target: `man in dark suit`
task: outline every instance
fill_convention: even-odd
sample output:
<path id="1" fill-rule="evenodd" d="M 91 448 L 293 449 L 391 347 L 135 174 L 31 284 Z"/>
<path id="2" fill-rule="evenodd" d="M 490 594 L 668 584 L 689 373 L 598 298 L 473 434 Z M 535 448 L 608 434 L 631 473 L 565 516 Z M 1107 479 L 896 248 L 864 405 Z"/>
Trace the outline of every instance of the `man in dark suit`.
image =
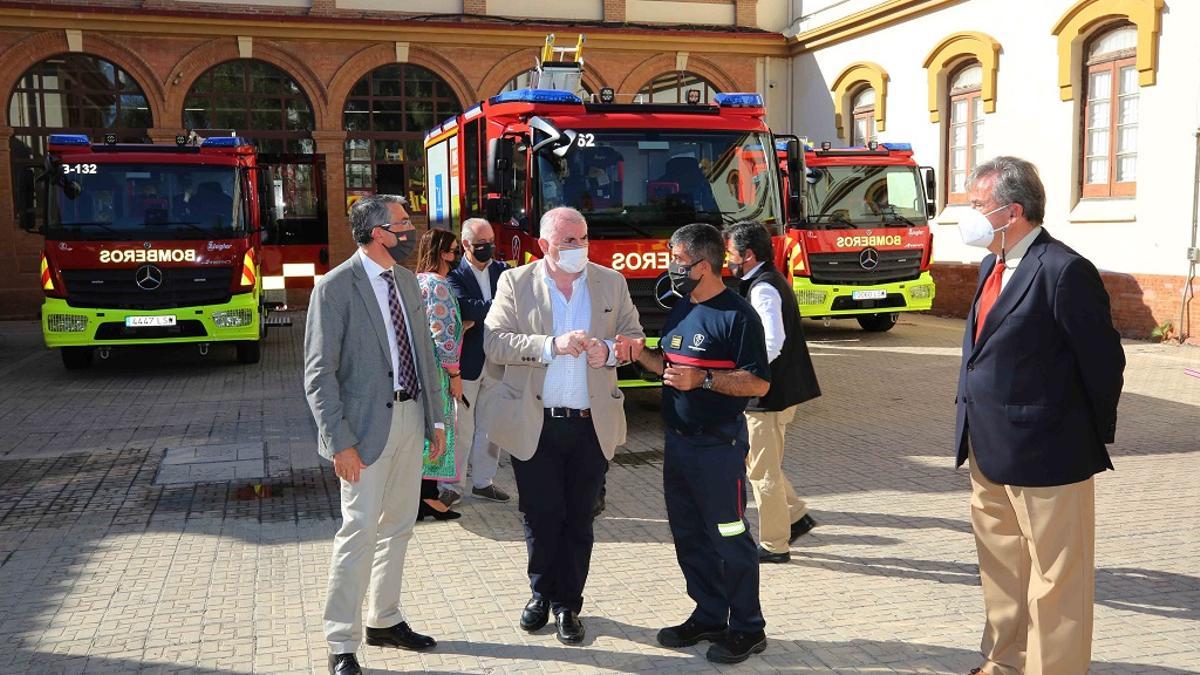
<path id="1" fill-rule="evenodd" d="M 483 347 L 484 321 L 490 308 L 500 275 L 509 267 L 504 261 L 494 259 L 495 241 L 493 229 L 485 218 L 470 218 L 462 224 L 461 237 L 464 254 L 459 265 L 448 273 L 447 278 L 458 301 L 465 328 L 460 364 L 463 381 L 463 393 L 471 408 L 460 410 L 456 424 L 456 437 L 462 439 L 463 452 L 455 454 L 458 482 L 445 484 L 438 498 L 448 507 L 459 501 L 466 492 L 468 457 L 472 476 L 472 495 L 493 501 L 507 502 L 511 497 L 492 482 L 498 468 L 499 448 L 489 442 L 483 414 L 485 397 L 495 382 L 495 377 L 487 373 Z"/>
<path id="2" fill-rule="evenodd" d="M 1094 585 L 1094 474 L 1112 467 L 1105 445 L 1113 442 L 1125 360 L 1119 337 L 1112 324 L 1108 297 L 1095 266 L 1042 229 L 1045 193 L 1035 166 L 1015 157 L 998 157 L 973 171 L 969 189 L 971 209 L 959 222 L 964 242 L 987 248 L 992 254 L 982 261 L 979 284 L 967 321 L 958 387 L 955 444 L 958 467 L 969 459 L 973 491 L 971 507 L 986 613 L 981 666 L 970 672 L 991 675 L 1077 674 L 1088 671 L 1091 651 Z"/>

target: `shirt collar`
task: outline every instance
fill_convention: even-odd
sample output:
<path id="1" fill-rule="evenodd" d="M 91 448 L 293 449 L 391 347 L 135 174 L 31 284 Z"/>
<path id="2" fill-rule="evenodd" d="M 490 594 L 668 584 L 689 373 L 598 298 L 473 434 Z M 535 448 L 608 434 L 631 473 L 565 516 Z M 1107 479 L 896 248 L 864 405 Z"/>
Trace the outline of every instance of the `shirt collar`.
<path id="1" fill-rule="evenodd" d="M 1005 254 L 1005 264 L 1008 268 L 1017 266 L 1025 255 L 1032 244 L 1040 234 L 1043 228 L 1039 225 L 1032 230 L 1018 242 L 1006 250 Z"/>
<path id="2" fill-rule="evenodd" d="M 360 248 L 357 252 L 364 267 L 364 270 L 369 278 L 378 278 L 386 269 L 378 264 L 373 260 Z"/>
<path id="3" fill-rule="evenodd" d="M 748 271 L 744 271 L 740 279 L 748 279 L 754 276 L 754 275 L 765 263 L 765 261 L 761 261 Z"/>

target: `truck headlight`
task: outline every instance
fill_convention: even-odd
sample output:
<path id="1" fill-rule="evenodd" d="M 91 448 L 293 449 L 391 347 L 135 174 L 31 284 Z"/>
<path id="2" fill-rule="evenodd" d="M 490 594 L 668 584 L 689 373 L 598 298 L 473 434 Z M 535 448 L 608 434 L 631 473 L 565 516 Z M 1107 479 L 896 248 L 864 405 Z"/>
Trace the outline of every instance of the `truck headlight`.
<path id="1" fill-rule="evenodd" d="M 212 313 L 212 319 L 215 325 L 219 328 L 232 328 L 248 326 L 252 323 L 253 315 L 251 309 L 236 309 L 234 310 L 219 311 Z"/>
<path id="2" fill-rule="evenodd" d="M 799 305 L 823 305 L 826 303 L 827 291 L 809 290 L 801 290 L 796 293 L 797 301 Z"/>
<path id="3" fill-rule="evenodd" d="M 86 331 L 88 323 L 88 317 L 85 315 L 61 314 L 52 314 L 47 317 L 47 324 L 49 332 L 60 333 L 77 333 Z"/>
<path id="4" fill-rule="evenodd" d="M 909 294 L 912 299 L 927 299 L 931 297 L 932 293 L 932 285 L 926 284 L 920 285 L 909 287 Z"/>

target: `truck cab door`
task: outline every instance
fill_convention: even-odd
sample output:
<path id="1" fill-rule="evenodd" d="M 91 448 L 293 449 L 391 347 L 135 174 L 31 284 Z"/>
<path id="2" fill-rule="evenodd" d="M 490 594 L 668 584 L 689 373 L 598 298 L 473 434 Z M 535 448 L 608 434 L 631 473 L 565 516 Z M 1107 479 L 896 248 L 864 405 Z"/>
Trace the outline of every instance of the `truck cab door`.
<path id="1" fill-rule="evenodd" d="M 329 270 L 327 207 L 324 176 L 324 156 L 316 154 L 264 154 L 258 156 L 260 171 L 259 189 L 261 226 L 264 230 L 262 274 L 264 291 L 269 302 L 275 304 L 302 304 L 318 278 Z M 288 291 L 294 289 L 293 297 L 288 299 Z"/>

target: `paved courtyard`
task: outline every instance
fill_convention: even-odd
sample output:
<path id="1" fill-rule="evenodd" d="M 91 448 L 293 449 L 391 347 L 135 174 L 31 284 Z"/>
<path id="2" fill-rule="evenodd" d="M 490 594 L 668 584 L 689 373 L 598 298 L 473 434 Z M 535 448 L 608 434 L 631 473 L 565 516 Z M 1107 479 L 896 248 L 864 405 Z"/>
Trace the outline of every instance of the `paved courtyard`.
<path id="1" fill-rule="evenodd" d="M 271 328 L 262 364 L 238 367 L 230 349 L 215 347 L 206 358 L 189 348 L 116 352 L 87 372 L 66 372 L 31 322 L 0 323 L 0 614 L 0 673 L 146 672 L 323 672 L 326 652 L 320 621 L 330 544 L 338 522 L 336 479 L 315 455 L 314 428 L 301 391 L 302 313 L 291 327 Z M 528 596 L 524 546 L 515 505 L 467 501 L 457 522 L 417 524 L 406 567 L 404 605 L 411 624 L 439 640 L 437 651 L 420 655 L 367 647 L 359 655 L 369 672 L 698 672 L 727 671 L 964 673 L 977 664 L 983 607 L 968 516 L 968 475 L 951 467 L 950 442 L 961 321 L 912 316 L 888 334 L 864 334 L 853 324 L 806 324 L 825 396 L 803 406 L 789 437 L 785 466 L 821 525 L 793 548 L 791 564 L 764 566 L 761 582 L 769 650 L 738 667 L 714 667 L 703 659 L 703 646 L 675 651 L 656 646 L 655 631 L 684 618 L 691 609 L 670 543 L 661 487 L 661 435 L 655 391 L 638 392 L 629 398 L 630 436 L 608 475 L 608 509 L 596 525 L 597 540 L 583 617 L 589 636 L 579 648 L 559 646 L 550 627 L 530 636 L 518 630 L 518 614 Z M 1129 360 L 1112 471 L 1098 478 L 1095 673 L 1200 673 L 1200 563 L 1200 381 L 1184 372 L 1200 366 L 1200 350 L 1126 342 Z M 503 467 L 497 482 L 514 493 L 511 468 Z"/>

